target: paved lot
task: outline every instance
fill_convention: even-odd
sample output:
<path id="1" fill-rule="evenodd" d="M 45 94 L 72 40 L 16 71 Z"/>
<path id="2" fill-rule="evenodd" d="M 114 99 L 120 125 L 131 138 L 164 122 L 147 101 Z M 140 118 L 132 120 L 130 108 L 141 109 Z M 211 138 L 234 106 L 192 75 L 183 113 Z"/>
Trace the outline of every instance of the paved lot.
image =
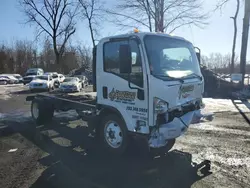
<path id="1" fill-rule="evenodd" d="M 116 158 L 107 155 L 99 149 L 97 144 L 87 131 L 86 123 L 78 119 L 77 114 L 73 111 L 66 113 L 56 114 L 51 123 L 43 126 L 36 127 L 30 116 L 29 103 L 25 101 L 25 97 L 30 94 L 23 85 L 12 87 L 0 87 L 0 127 L 9 126 L 1 131 L 0 144 L 0 187 L 6 187 L 59 188 L 69 187 L 110 188 L 144 188 L 207 187 L 223 187 L 227 188 L 236 187 L 250 187 L 250 126 L 247 122 L 249 114 L 248 104 L 240 101 L 222 100 L 206 99 L 206 111 L 215 112 L 215 118 L 212 122 L 208 122 L 192 125 L 187 134 L 177 140 L 175 147 L 164 157 L 150 157 L 137 146 L 132 146 L 129 151 L 124 157 Z M 211 161 L 211 170 L 202 167 L 202 162 L 207 160 Z"/>

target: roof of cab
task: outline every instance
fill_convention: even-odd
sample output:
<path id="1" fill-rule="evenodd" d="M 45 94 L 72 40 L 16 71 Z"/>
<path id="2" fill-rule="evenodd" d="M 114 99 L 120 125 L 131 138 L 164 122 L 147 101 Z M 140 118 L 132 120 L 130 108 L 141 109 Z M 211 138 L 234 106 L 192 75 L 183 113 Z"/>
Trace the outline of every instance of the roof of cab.
<path id="1" fill-rule="evenodd" d="M 182 37 L 169 35 L 170 34 L 155 32 L 142 32 L 134 33 L 136 32 L 132 32 L 130 33 L 129 33 L 118 35 L 106 37 L 101 40 L 100 39 L 100 43 L 102 41 L 106 41 L 108 39 L 117 38 L 121 38 L 131 36 L 137 36 L 142 39 L 144 36 L 148 35 L 161 36 L 177 39 L 189 42 L 191 43 L 191 42 Z"/>

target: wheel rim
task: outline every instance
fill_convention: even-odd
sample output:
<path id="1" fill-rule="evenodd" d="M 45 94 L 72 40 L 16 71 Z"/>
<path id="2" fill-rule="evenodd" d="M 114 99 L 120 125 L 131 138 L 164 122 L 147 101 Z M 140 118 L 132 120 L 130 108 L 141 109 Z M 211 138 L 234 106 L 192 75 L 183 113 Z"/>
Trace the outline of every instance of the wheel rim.
<path id="1" fill-rule="evenodd" d="M 33 103 L 32 108 L 32 113 L 34 118 L 37 119 L 39 115 L 39 111 L 38 104 L 37 103 Z"/>
<path id="2" fill-rule="evenodd" d="M 110 121 L 106 123 L 104 130 L 104 136 L 107 143 L 113 148 L 119 148 L 121 146 L 123 139 L 122 131 L 120 127 L 117 123 L 113 121 Z"/>

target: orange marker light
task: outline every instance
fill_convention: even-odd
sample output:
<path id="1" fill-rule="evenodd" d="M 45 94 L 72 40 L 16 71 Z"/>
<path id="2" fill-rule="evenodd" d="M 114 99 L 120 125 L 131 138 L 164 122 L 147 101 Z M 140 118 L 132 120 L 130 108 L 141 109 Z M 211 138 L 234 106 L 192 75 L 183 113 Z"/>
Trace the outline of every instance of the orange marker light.
<path id="1" fill-rule="evenodd" d="M 139 31 L 136 27 L 134 30 L 134 33 L 139 33 Z"/>

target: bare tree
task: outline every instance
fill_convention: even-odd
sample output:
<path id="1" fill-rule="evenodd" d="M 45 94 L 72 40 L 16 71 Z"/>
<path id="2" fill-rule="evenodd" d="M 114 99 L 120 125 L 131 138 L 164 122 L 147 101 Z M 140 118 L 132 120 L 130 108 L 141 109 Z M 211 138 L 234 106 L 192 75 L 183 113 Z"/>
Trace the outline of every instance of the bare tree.
<path id="1" fill-rule="evenodd" d="M 44 33 L 52 39 L 53 43 L 53 48 L 55 55 L 57 64 L 60 64 L 60 60 L 65 50 L 65 46 L 70 37 L 75 33 L 76 29 L 76 18 L 78 7 L 73 0 L 19 0 L 23 11 L 27 18 L 27 23 L 33 24 L 37 26 L 38 32 L 37 37 L 43 33 Z"/>
<path id="2" fill-rule="evenodd" d="M 0 49 L 0 72 L 3 72 L 24 74 L 28 67 L 34 67 L 36 62 L 37 58 L 35 53 L 36 49 L 34 45 L 31 41 L 25 40 L 16 40 L 18 41 L 13 41 L 11 45 L 3 45 Z"/>
<path id="3" fill-rule="evenodd" d="M 84 67 L 86 69 L 90 69 L 92 68 L 91 64 L 92 66 L 92 58 L 91 49 L 86 46 L 82 45 L 78 45 L 76 48 L 79 55 L 81 66 L 82 67 Z"/>
<path id="4" fill-rule="evenodd" d="M 91 36 L 93 47 L 95 46 L 96 37 L 99 34 L 98 29 L 100 27 L 100 23 L 103 19 L 102 20 L 103 6 L 104 3 L 99 0 L 79 0 L 82 10 L 82 15 L 83 19 L 87 19 L 89 29 Z"/>
<path id="5" fill-rule="evenodd" d="M 15 70 L 20 73 L 23 74 L 28 68 L 33 66 L 34 64 L 34 60 L 37 61 L 33 58 L 35 58 L 33 52 L 35 49 L 33 46 L 31 41 L 23 40 L 24 41 L 18 40 L 15 42 L 15 46 L 13 48 L 15 55 L 14 54 L 15 64 Z"/>
<path id="6" fill-rule="evenodd" d="M 7 53 L 6 52 L 6 46 L 3 44 L 2 43 L 0 50 L 0 73 L 4 73 L 6 69 L 6 64 L 8 57 Z"/>
<path id="7" fill-rule="evenodd" d="M 210 53 L 209 56 L 203 55 L 201 59 L 202 59 L 202 64 L 209 68 L 210 69 L 223 69 L 229 71 L 230 64 L 231 58 L 231 54 L 229 53 L 224 55 L 220 53 Z M 235 62 L 237 62 L 238 57 L 236 54 L 235 58 Z"/>
<path id="8" fill-rule="evenodd" d="M 154 31 L 158 32 L 163 32 L 172 33 L 177 29 L 185 25 L 194 25 L 200 27 L 206 24 L 206 21 L 208 17 L 208 14 L 202 11 L 202 2 L 199 0 L 120 0 L 118 5 L 114 8 L 116 11 L 111 10 L 107 10 L 107 14 L 108 13 L 114 17 L 113 22 L 120 26 L 125 27 L 145 27 L 151 31 L 153 30 L 153 24 L 154 26 Z"/>
<path id="9" fill-rule="evenodd" d="M 234 72 L 235 60 L 235 50 L 237 35 L 237 21 L 239 10 L 240 4 L 240 0 L 236 0 L 237 5 L 236 8 L 235 15 L 233 17 L 229 17 L 233 19 L 234 27 L 233 43 L 232 48 L 232 55 L 231 60 L 230 73 L 233 73 Z M 213 10 L 216 11 L 219 9 L 221 11 L 224 6 L 225 8 L 226 4 L 231 0 L 220 0 L 216 6 L 217 7 Z"/>

